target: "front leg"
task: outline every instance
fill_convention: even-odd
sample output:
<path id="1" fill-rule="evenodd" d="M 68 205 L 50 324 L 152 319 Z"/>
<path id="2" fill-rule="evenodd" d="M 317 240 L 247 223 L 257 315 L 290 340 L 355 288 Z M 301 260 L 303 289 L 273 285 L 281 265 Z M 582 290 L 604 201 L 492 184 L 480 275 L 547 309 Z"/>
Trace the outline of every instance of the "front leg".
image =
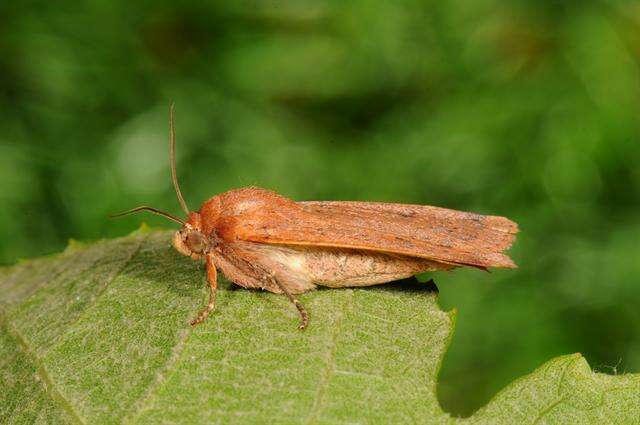
<path id="1" fill-rule="evenodd" d="M 209 303 L 199 314 L 195 319 L 190 322 L 192 326 L 198 325 L 204 321 L 215 307 L 215 303 L 217 290 L 217 271 L 215 265 L 213 261 L 213 256 L 209 254 L 206 259 L 206 267 L 207 279 L 209 283 L 210 291 Z"/>

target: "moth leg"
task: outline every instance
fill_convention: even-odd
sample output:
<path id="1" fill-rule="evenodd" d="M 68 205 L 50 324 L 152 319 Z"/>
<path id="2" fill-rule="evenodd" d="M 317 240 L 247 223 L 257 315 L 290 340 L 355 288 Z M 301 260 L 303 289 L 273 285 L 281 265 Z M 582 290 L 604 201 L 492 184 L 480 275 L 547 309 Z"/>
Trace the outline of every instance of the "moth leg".
<path id="1" fill-rule="evenodd" d="M 207 279 L 209 283 L 210 291 L 210 295 L 208 304 L 190 324 L 193 326 L 197 325 L 203 322 L 208 316 L 210 312 L 214 310 L 217 290 L 217 271 L 211 255 L 208 255 L 206 261 L 206 267 Z"/>
<path id="2" fill-rule="evenodd" d="M 300 303 L 298 299 L 294 297 L 288 289 L 282 284 L 278 281 L 272 273 L 270 276 L 270 280 L 278 286 L 278 287 L 296 307 L 299 313 L 301 318 L 299 328 L 300 330 L 304 330 L 308 324 L 308 314 L 304 306 Z"/>

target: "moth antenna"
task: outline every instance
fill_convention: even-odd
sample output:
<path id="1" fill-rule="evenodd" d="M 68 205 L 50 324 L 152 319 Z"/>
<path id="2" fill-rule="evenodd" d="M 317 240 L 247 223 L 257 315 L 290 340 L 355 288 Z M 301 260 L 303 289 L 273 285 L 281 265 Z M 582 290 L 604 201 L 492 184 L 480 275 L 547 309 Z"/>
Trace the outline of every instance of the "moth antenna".
<path id="1" fill-rule="evenodd" d="M 170 155 L 171 173 L 173 185 L 180 205 L 182 209 L 187 217 L 189 216 L 189 210 L 183 197 L 181 193 L 177 177 L 176 169 L 175 148 L 175 120 L 174 111 L 175 103 L 171 101 L 170 108 L 169 126 L 170 128 Z"/>
<path id="2" fill-rule="evenodd" d="M 139 206 L 123 212 L 115 214 L 108 216 L 111 218 L 116 218 L 143 211 L 148 211 L 157 215 L 159 215 L 176 222 L 182 225 L 185 225 L 185 221 L 171 214 L 152 207 L 146 206 Z"/>

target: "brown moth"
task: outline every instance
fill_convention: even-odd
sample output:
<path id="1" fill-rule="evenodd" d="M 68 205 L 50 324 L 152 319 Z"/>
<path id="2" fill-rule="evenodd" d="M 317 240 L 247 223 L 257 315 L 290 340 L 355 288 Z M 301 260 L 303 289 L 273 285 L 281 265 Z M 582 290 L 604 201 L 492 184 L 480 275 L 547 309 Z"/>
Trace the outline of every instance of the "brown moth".
<path id="1" fill-rule="evenodd" d="M 299 328 L 304 329 L 308 323 L 308 314 L 295 295 L 323 286 L 332 288 L 369 286 L 406 278 L 422 272 L 451 269 L 464 266 L 480 268 L 516 268 L 514 262 L 504 253 L 512 244 L 518 229 L 517 224 L 504 217 L 482 215 L 430 206 L 369 202 L 315 201 L 297 202 L 265 189 L 250 187 L 227 191 L 205 201 L 198 212 L 189 211 L 179 188 L 175 166 L 174 107 L 170 107 L 170 157 L 172 180 L 180 206 L 187 216 L 185 220 L 148 206 L 141 206 L 116 215 L 120 216 L 140 211 L 148 211 L 161 215 L 183 225 L 173 236 L 173 245 L 177 251 L 196 260 L 205 260 L 210 292 L 210 302 L 190 324 L 195 325 L 203 322 L 215 307 L 218 269 L 231 281 L 244 288 L 257 288 L 286 295 L 297 308 L 301 318 Z"/>

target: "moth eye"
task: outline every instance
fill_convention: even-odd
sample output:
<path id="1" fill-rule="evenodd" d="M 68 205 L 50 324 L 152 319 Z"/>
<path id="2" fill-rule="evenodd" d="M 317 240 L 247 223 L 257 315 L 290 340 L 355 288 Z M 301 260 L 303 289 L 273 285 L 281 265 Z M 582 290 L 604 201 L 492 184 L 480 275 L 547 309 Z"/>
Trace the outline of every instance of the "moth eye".
<path id="1" fill-rule="evenodd" d="M 187 244 L 192 251 L 198 253 L 204 251 L 204 238 L 200 233 L 196 232 L 192 232 L 187 234 L 186 240 Z"/>

